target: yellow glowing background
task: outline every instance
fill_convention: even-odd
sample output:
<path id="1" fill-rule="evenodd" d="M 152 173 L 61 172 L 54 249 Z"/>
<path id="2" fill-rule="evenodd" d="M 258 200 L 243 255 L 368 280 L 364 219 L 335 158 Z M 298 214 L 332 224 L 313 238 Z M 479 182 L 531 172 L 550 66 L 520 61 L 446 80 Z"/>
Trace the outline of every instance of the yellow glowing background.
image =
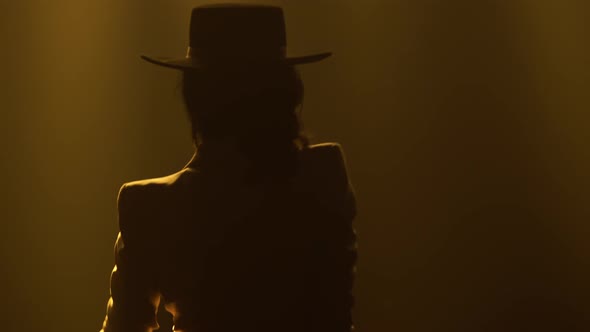
<path id="1" fill-rule="evenodd" d="M 512 331 L 590 331 L 590 107 L 589 6 L 587 1 L 361 0 L 261 1 L 285 6 L 290 50 L 296 54 L 332 50 L 334 58 L 301 69 L 306 86 L 304 120 L 315 141 L 340 141 L 345 149 L 350 174 L 359 198 L 359 259 L 355 318 L 358 331 Z M 0 284 L 3 290 L 0 324 L 5 331 L 98 331 L 104 317 L 117 228 L 115 199 L 120 183 L 172 173 L 184 165 L 192 153 L 188 126 L 179 97 L 177 73 L 142 62 L 138 54 L 184 55 L 191 7 L 211 1 L 70 0 L 3 0 L 0 6 L 1 120 L 2 227 Z"/>

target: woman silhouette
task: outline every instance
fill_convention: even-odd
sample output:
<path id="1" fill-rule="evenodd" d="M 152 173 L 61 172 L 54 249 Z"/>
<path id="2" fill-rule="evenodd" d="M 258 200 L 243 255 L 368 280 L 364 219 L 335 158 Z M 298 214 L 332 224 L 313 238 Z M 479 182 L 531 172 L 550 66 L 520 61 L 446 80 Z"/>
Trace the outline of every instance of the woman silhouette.
<path id="1" fill-rule="evenodd" d="M 335 143 L 310 145 L 301 131 L 297 108 L 302 103 L 303 87 L 294 65 L 318 61 L 331 55 L 327 53 L 300 57 L 286 57 L 285 52 L 285 31 L 282 11 L 279 7 L 250 5 L 209 5 L 195 8 L 192 13 L 188 56 L 179 60 L 142 57 L 152 63 L 181 70 L 183 96 L 191 123 L 196 152 L 190 162 L 180 171 L 169 176 L 126 183 L 120 189 L 118 198 L 119 232 L 115 246 L 115 267 L 111 275 L 111 293 L 102 330 L 106 332 L 158 330 L 157 311 L 161 300 L 173 317 L 174 330 L 183 332 L 296 331 L 344 332 L 353 329 L 351 310 L 353 303 L 352 289 L 356 256 L 356 239 L 352 224 L 356 212 L 353 192 L 349 183 L 341 147 Z"/>

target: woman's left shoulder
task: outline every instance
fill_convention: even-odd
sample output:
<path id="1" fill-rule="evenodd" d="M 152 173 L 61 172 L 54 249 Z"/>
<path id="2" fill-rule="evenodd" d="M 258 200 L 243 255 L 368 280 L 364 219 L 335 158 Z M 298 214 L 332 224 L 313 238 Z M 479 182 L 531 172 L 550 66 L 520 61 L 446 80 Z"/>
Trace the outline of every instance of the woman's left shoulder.
<path id="1" fill-rule="evenodd" d="M 343 149 L 341 144 L 336 142 L 324 142 L 326 143 L 321 143 L 310 145 L 306 148 L 302 150 L 302 157 L 304 165 L 306 165 L 310 168 L 315 169 L 313 173 L 323 173 L 322 170 L 323 170 L 332 174 L 337 173 L 341 176 L 346 176 L 346 162 Z M 319 174 L 323 178 L 326 174 Z"/>
<path id="2" fill-rule="evenodd" d="M 308 149 L 312 150 L 317 151 L 333 151 L 342 150 L 342 146 L 340 143 L 336 142 L 324 142 L 322 143 L 318 143 L 309 145 Z"/>

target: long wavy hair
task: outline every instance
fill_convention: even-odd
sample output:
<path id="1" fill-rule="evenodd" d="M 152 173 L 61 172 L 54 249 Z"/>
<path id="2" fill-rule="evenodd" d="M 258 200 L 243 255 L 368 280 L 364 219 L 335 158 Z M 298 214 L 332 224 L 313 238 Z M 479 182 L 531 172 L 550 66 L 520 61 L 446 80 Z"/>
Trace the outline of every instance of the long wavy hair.
<path id="1" fill-rule="evenodd" d="M 224 65 L 201 70 L 188 70 L 183 72 L 181 84 L 183 97 L 191 124 L 192 136 L 196 146 L 210 142 L 232 140 L 236 145 L 237 149 L 249 159 L 252 169 L 248 172 L 252 180 L 267 177 L 288 177 L 296 172 L 298 150 L 309 145 L 309 140 L 303 131 L 300 115 L 304 89 L 299 73 L 294 66 L 277 63 L 242 65 Z"/>

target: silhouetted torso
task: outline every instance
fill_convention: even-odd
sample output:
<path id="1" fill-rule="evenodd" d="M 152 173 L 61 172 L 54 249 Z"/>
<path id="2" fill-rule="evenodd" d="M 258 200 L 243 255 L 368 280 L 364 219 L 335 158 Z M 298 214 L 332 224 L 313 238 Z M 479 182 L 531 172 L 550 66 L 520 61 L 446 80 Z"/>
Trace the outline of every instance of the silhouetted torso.
<path id="1" fill-rule="evenodd" d="M 135 261 L 136 273 L 128 272 L 145 285 L 128 288 L 115 281 L 113 299 L 111 326 L 119 320 L 126 326 L 131 323 L 124 315 L 137 316 L 137 323 L 154 329 L 158 295 L 173 315 L 175 330 L 212 332 L 231 331 L 350 331 L 351 319 L 353 270 L 356 254 L 352 221 L 355 215 L 355 200 L 348 180 L 340 147 L 335 144 L 321 144 L 302 150 L 299 154 L 299 171 L 295 178 L 250 184 L 244 180 L 245 159 L 219 151 L 202 151 L 181 171 L 168 177 L 132 182 L 122 188 L 119 200 L 121 232 L 127 246 L 128 261 Z M 121 302 L 134 303 L 133 297 L 145 297 L 148 301 L 135 301 L 135 308 L 128 304 L 125 312 L 116 313 L 118 295 Z M 130 281 L 133 277 L 113 279 Z"/>

